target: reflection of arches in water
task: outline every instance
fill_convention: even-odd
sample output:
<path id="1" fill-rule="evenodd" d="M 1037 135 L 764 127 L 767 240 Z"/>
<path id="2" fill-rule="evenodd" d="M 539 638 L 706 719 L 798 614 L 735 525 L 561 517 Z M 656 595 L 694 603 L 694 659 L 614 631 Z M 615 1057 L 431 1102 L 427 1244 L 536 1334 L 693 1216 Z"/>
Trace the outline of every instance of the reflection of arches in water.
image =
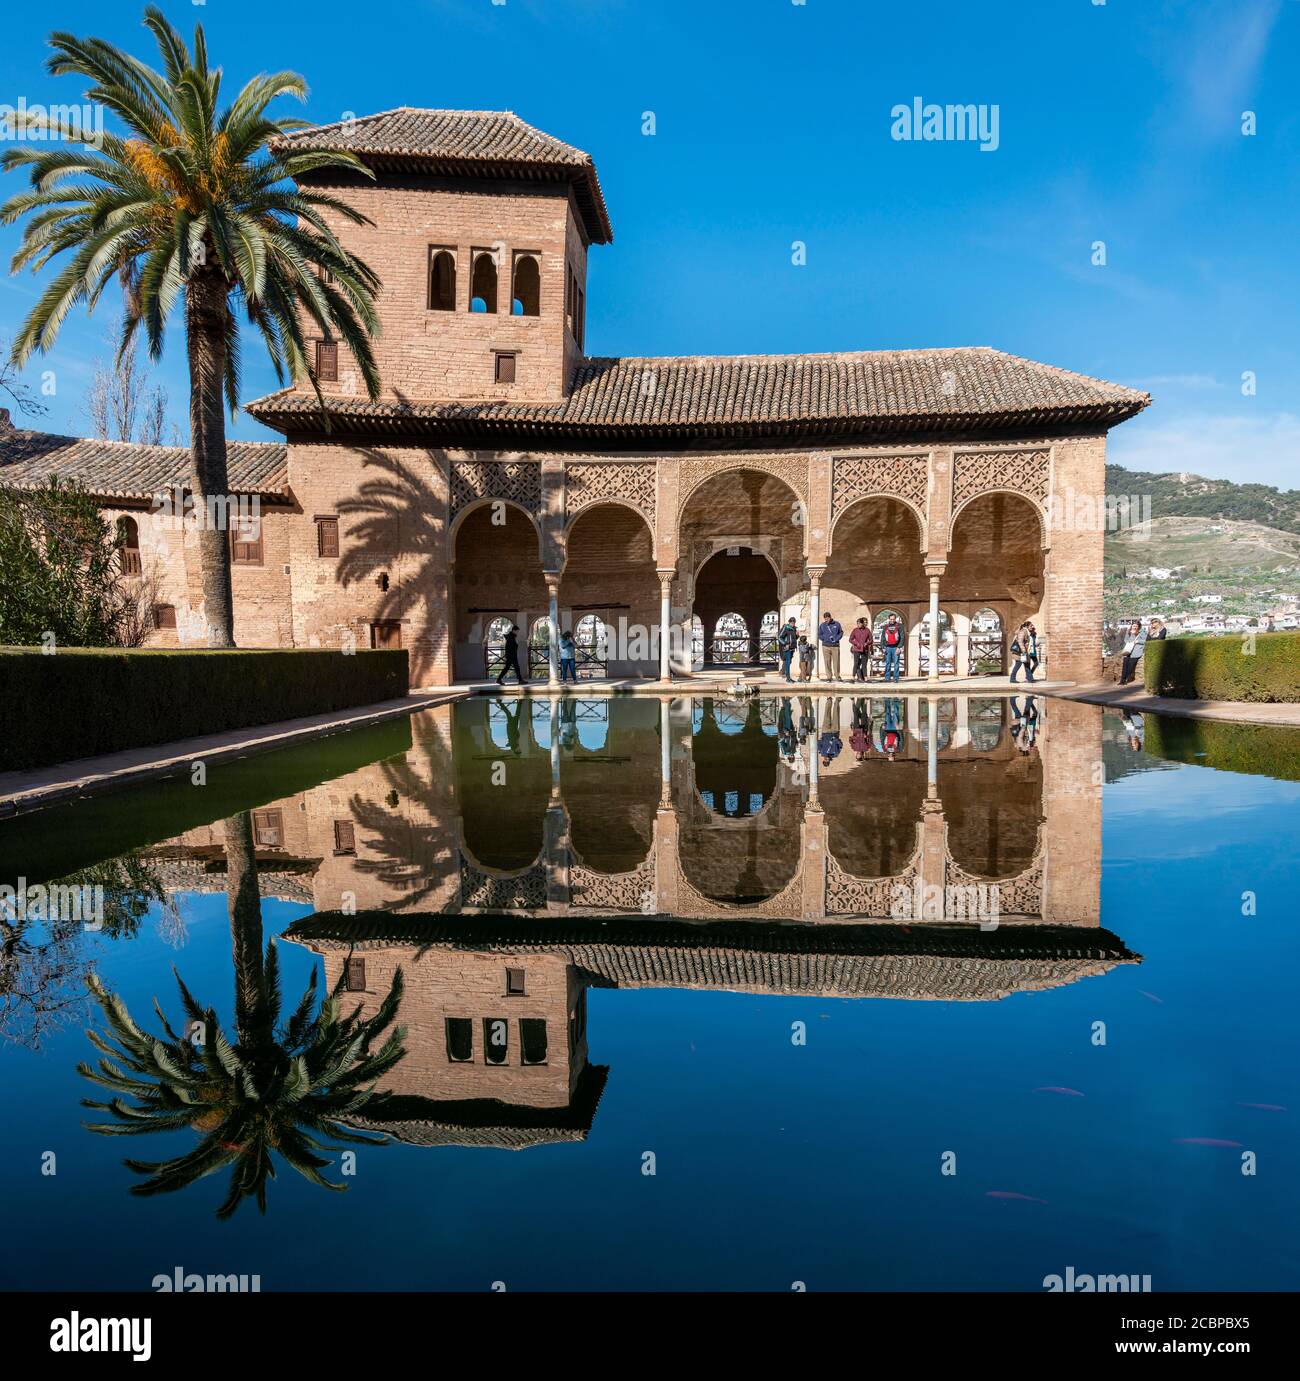
<path id="1" fill-rule="evenodd" d="M 795 793 L 785 793 L 768 804 L 760 814 L 734 818 L 711 815 L 705 820 L 684 821 L 679 832 L 678 857 L 683 890 L 712 902 L 736 907 L 742 915 L 745 908 L 763 907 L 801 883 L 801 802 Z M 691 914 L 691 899 L 683 897 L 687 914 Z M 801 913 L 798 904 L 788 915 L 795 918 Z"/>
<path id="2" fill-rule="evenodd" d="M 1043 813 L 1041 757 L 1037 755 L 1008 763 L 994 759 L 972 759 L 938 764 L 938 787 L 946 821 L 949 857 L 960 869 L 978 878 L 1013 878 L 1031 867 L 1038 853 Z"/>
<path id="3" fill-rule="evenodd" d="M 540 751 L 533 734 L 533 703 L 527 700 L 477 697 L 455 706 L 453 771 L 464 840 L 471 851 L 487 867 L 509 870 L 528 866 L 541 849 L 544 816 L 550 793 L 551 774 L 549 753 Z M 494 769 L 504 761 L 508 763 L 504 782 Z"/>
<path id="4" fill-rule="evenodd" d="M 763 725 L 757 700 L 736 705 L 707 698 L 697 706 L 693 723 L 692 754 L 696 788 L 707 807 L 721 814 L 746 816 L 757 813 L 774 794 L 779 756 L 776 740 Z"/>
<path id="5" fill-rule="evenodd" d="M 917 824 L 926 798 L 926 765 L 923 759 L 901 758 L 890 759 L 875 751 L 847 771 L 821 775 L 819 795 L 827 823 L 827 849 L 845 872 L 859 878 L 889 878 L 904 871 L 915 849 Z"/>
<path id="6" fill-rule="evenodd" d="M 950 697 L 939 699 L 937 706 L 937 726 L 936 739 L 938 752 L 944 751 L 951 742 L 956 720 L 956 700 Z M 919 704 L 918 725 L 915 737 L 928 746 L 929 720 L 929 699 L 921 698 Z"/>
<path id="7" fill-rule="evenodd" d="M 972 698 L 968 701 L 968 721 L 971 746 L 976 752 L 989 752 L 995 750 L 1002 738 L 1007 702 L 1001 698 Z"/>
<path id="8" fill-rule="evenodd" d="M 531 724 L 534 741 L 541 750 L 549 752 L 552 740 L 551 707 L 547 700 L 534 700 L 530 702 Z"/>
<path id="9" fill-rule="evenodd" d="M 560 703 L 560 746 L 568 752 L 578 748 L 594 754 L 603 751 L 607 743 L 609 730 L 610 704 L 608 698 L 586 699 L 567 697 Z"/>

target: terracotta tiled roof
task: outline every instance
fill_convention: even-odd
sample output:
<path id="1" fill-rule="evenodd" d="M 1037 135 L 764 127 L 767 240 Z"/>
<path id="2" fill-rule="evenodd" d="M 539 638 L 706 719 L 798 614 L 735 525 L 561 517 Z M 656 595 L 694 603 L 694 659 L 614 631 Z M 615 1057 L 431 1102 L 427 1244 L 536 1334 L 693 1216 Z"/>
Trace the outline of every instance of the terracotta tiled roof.
<path id="1" fill-rule="evenodd" d="M 185 447 L 154 446 L 61 436 L 34 431 L 0 428 L 0 483 L 17 488 L 39 488 L 53 476 L 76 481 L 98 498 L 146 499 L 186 480 L 191 472 L 190 451 Z M 227 463 L 231 491 L 275 498 L 288 497 L 287 448 L 283 443 L 227 441 Z"/>
<path id="2" fill-rule="evenodd" d="M 359 397 L 328 397 L 329 418 L 339 431 L 448 431 L 488 436 L 519 431 L 594 438 L 622 435 L 663 437 L 894 434 L 942 429 L 953 431 L 1005 430 L 1058 425 L 1113 426 L 1149 405 L 1146 393 L 984 347 L 779 356 L 586 358 L 577 366 L 569 395 L 556 403 L 368 401 Z M 306 430 L 320 425 L 318 403 L 310 392 L 285 390 L 248 404 L 249 413 L 279 430 Z"/>
<path id="3" fill-rule="evenodd" d="M 1017 926 L 984 933 L 976 927 L 867 925 L 775 925 L 756 922 L 692 923 L 663 918 L 621 918 L 611 921 L 564 919 L 531 922 L 493 916 L 458 919 L 433 915 L 404 917 L 372 912 L 349 917 L 328 913 L 294 923 L 284 934 L 315 949 L 383 947 L 404 943 L 489 952 L 560 954 L 599 981 L 617 987 L 678 987 L 841 996 L 960 1001 L 996 1000 L 1016 992 L 1056 987 L 1104 973 L 1117 964 L 1141 961 L 1109 930 L 1067 926 Z"/>
<path id="4" fill-rule="evenodd" d="M 272 141 L 272 148 L 289 152 L 322 149 L 351 151 L 372 166 L 450 174 L 549 178 L 571 182 L 589 236 L 595 243 L 610 243 L 613 234 L 592 156 L 527 124 L 512 112 L 423 109 L 402 107 L 348 121 L 312 127 Z"/>

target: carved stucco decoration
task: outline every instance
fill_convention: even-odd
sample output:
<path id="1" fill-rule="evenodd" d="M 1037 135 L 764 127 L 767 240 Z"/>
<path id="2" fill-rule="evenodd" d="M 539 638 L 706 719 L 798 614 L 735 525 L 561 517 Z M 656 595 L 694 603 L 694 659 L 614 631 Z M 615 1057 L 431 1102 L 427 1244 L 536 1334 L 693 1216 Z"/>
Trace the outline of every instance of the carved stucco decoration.
<path id="1" fill-rule="evenodd" d="M 595 503 L 615 501 L 633 505 L 645 517 L 653 530 L 656 516 L 656 464 L 652 461 L 640 462 L 571 462 L 565 466 L 566 510 L 571 519 L 585 508 Z"/>
<path id="2" fill-rule="evenodd" d="M 809 497 L 808 464 L 805 457 L 748 458 L 743 461 L 721 460 L 716 458 L 695 457 L 682 460 L 679 469 L 680 496 L 678 513 L 684 513 L 688 498 L 699 485 L 716 475 L 733 471 L 751 470 L 772 475 L 786 483 L 807 505 Z"/>
<path id="3" fill-rule="evenodd" d="M 849 506 L 860 499 L 877 495 L 900 498 L 910 503 L 923 517 L 927 509 L 928 487 L 928 455 L 905 454 L 846 458 L 835 458 L 832 485 L 832 523 Z"/>
<path id="4" fill-rule="evenodd" d="M 495 910 L 531 910 L 544 909 L 547 903 L 547 877 L 544 865 L 536 864 L 518 875 L 503 876 L 487 873 L 462 860 L 460 876 L 462 907 Z"/>
<path id="5" fill-rule="evenodd" d="M 541 466 L 535 462 L 479 461 L 454 461 L 451 468 L 450 509 L 452 519 L 463 509 L 483 499 L 500 499 L 514 501 L 534 516 L 539 512 L 541 504 Z"/>
<path id="6" fill-rule="evenodd" d="M 571 907 L 575 909 L 643 913 L 647 911 L 645 903 L 648 897 L 653 904 L 655 897 L 655 862 L 653 848 L 646 859 L 635 871 L 619 874 L 601 873 L 575 862 L 569 869 Z M 658 906 L 652 905 L 648 910 L 654 911 Z"/>
<path id="7" fill-rule="evenodd" d="M 680 914 L 694 918 L 730 918 L 797 919 L 802 917 L 803 882 L 801 871 L 797 870 L 793 878 L 776 895 L 756 903 L 724 903 L 708 898 L 691 883 L 678 864 L 677 881 Z"/>
<path id="8" fill-rule="evenodd" d="M 1050 482 L 1050 448 L 1039 448 L 955 453 L 954 462 L 952 509 L 954 514 L 971 499 L 983 493 L 994 491 L 1010 491 L 1024 496 L 1041 507 L 1047 499 Z"/>
<path id="9" fill-rule="evenodd" d="M 911 862 L 898 874 L 877 878 L 862 878 L 843 869 L 831 854 L 827 853 L 826 914 L 852 916 L 881 920 L 897 919 L 898 888 L 910 892 L 915 883 L 919 847 Z"/>
<path id="10" fill-rule="evenodd" d="M 949 859 L 946 866 L 945 887 L 993 887 L 997 888 L 999 917 L 1006 918 L 1028 917 L 1041 918 L 1043 903 L 1043 867 L 1041 858 L 1037 858 L 1024 872 L 1010 879 L 990 879 L 970 873 Z"/>

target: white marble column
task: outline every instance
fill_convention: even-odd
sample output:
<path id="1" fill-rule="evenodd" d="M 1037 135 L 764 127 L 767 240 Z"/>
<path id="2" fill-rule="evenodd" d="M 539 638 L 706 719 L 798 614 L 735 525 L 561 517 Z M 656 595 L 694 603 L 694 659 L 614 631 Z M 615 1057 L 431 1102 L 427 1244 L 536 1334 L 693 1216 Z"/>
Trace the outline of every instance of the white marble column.
<path id="1" fill-rule="evenodd" d="M 560 579 L 558 574 L 545 573 L 548 596 L 548 622 L 549 626 L 548 645 L 548 684 L 552 687 L 559 687 L 559 619 L 558 596 Z"/>
<path id="2" fill-rule="evenodd" d="M 814 653 L 812 672 L 812 682 L 819 682 L 823 680 L 820 651 L 821 647 L 818 632 L 821 621 L 821 582 L 822 570 L 810 571 L 810 596 L 809 611 L 810 625 L 807 636 L 813 647 Z"/>
<path id="3" fill-rule="evenodd" d="M 941 636 L 939 622 L 939 575 L 931 573 L 929 577 L 929 653 L 928 680 L 936 683 L 939 678 L 939 653 L 941 642 Z"/>
<path id="4" fill-rule="evenodd" d="M 659 654 L 659 679 L 664 682 L 671 680 L 672 674 L 670 653 L 671 647 L 671 585 L 675 574 L 673 570 L 659 569 L 657 573 L 660 585 Z"/>

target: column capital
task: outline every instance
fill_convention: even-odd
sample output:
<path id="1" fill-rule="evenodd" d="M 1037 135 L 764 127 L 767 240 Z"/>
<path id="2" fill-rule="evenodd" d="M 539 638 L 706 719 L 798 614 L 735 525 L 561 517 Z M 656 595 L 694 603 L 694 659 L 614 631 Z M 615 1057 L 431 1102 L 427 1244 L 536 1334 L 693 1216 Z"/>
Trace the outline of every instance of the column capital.
<path id="1" fill-rule="evenodd" d="M 560 572 L 544 571 L 543 575 L 547 587 L 548 593 L 558 593 L 559 586 L 561 582 L 562 577 Z"/>
<path id="2" fill-rule="evenodd" d="M 932 580 L 937 580 L 945 574 L 946 570 L 946 562 L 931 562 L 927 561 L 924 565 L 925 574 Z"/>

